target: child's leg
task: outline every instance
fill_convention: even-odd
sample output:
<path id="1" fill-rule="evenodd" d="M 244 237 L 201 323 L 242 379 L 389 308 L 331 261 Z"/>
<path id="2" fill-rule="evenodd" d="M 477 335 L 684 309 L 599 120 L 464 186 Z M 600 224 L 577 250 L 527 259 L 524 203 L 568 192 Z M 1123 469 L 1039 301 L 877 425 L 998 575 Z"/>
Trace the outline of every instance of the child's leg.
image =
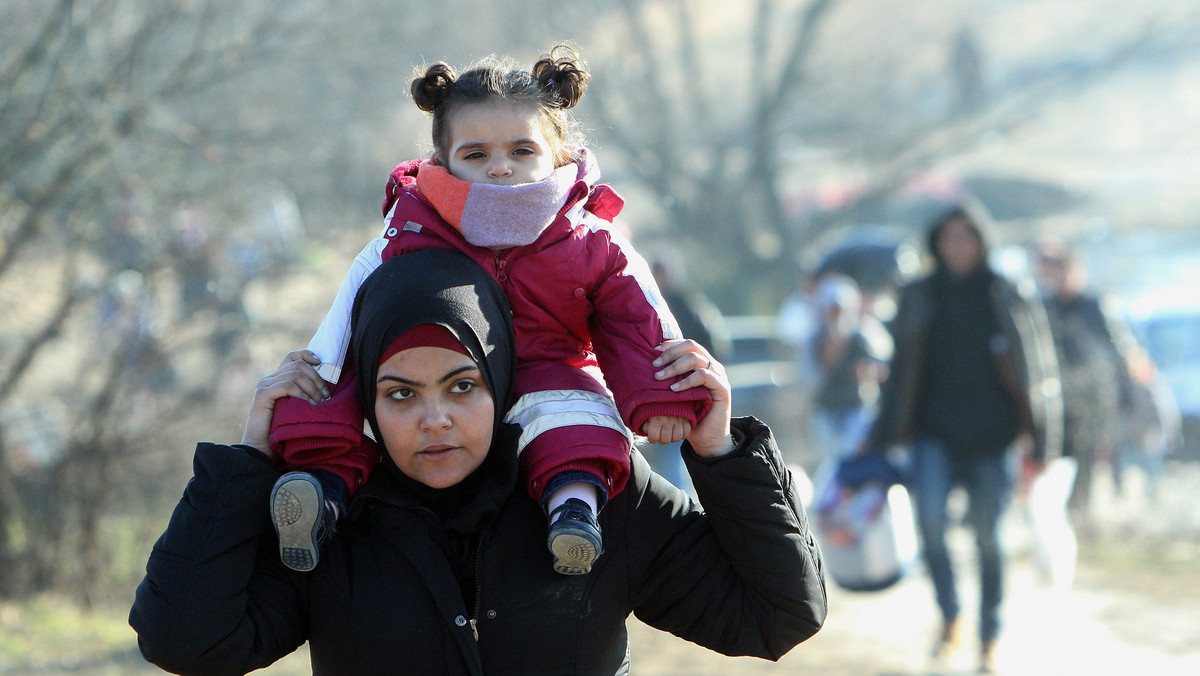
<path id="1" fill-rule="evenodd" d="M 598 477 L 572 469 L 553 478 L 542 502 L 549 520 L 547 547 L 554 556 L 553 567 L 557 572 L 568 575 L 589 574 L 593 563 L 603 552 L 603 540 L 597 515 L 605 502 L 607 494 Z"/>
<path id="2" fill-rule="evenodd" d="M 608 493 L 603 480 L 591 472 L 579 470 L 569 470 L 553 477 L 545 487 L 542 498 L 543 508 L 548 515 L 571 498 L 584 501 L 593 513 L 599 513 L 607 503 Z"/>
<path id="3" fill-rule="evenodd" d="M 578 470 L 594 477 L 608 497 L 619 494 L 628 478 L 630 464 L 631 436 L 619 417 L 611 400 L 589 392 L 535 392 L 521 397 L 508 415 L 507 421 L 521 426 L 523 430 L 518 445 L 520 468 L 530 496 L 542 503 L 552 479 L 565 472 Z M 592 405 L 596 410 L 571 410 Z M 568 395 L 582 396 L 587 399 L 571 399 Z"/>
<path id="4" fill-rule="evenodd" d="M 327 507 L 333 509 L 335 521 L 345 515 L 349 492 L 347 482 L 336 473 L 325 469 L 315 468 L 308 471 L 320 482 L 324 495 L 324 501 Z"/>
<path id="5" fill-rule="evenodd" d="M 599 378 L 583 369 L 554 362 L 527 363 L 519 366 L 517 378 L 518 401 L 510 410 L 506 420 L 523 428 L 518 447 L 520 469 L 529 494 L 546 509 L 549 529 L 547 544 L 554 556 L 554 569 L 565 574 L 584 574 L 590 572 L 592 563 L 604 550 L 597 515 L 611 496 L 618 494 L 628 479 L 632 438 L 615 404 Z"/>
<path id="6" fill-rule="evenodd" d="M 269 442 L 279 459 L 279 466 L 283 471 L 320 469 L 338 476 L 346 487 L 341 494 L 347 500 L 366 480 L 379 460 L 379 452 L 373 440 L 364 433 L 363 423 L 364 417 L 357 393 L 357 378 L 351 362 L 347 361 L 340 381 L 330 385 L 332 396 L 314 406 L 305 400 L 287 396 L 276 402 Z"/>
<path id="7" fill-rule="evenodd" d="M 589 573 L 595 559 L 603 553 L 603 541 L 597 515 L 606 504 L 609 496 L 623 488 L 629 473 L 630 438 L 606 427 L 574 425 L 542 432 L 531 439 L 523 437 L 520 447 L 520 465 L 529 494 L 546 509 L 549 528 L 547 544 L 554 556 L 553 567 L 560 573 L 574 575 Z"/>
<path id="8" fill-rule="evenodd" d="M 346 505 L 353 492 L 363 484 L 377 463 L 379 454 L 373 441 L 363 434 L 361 407 L 357 399 L 356 376 L 348 364 L 341 380 L 332 387 L 332 397 L 314 406 L 306 401 L 289 397 L 278 400 L 273 418 L 270 444 L 280 458 L 279 467 L 285 472 L 272 491 L 270 509 L 279 538 L 281 558 L 288 567 L 302 571 L 310 570 L 318 564 L 321 545 L 332 532 L 337 519 L 346 512 Z"/>

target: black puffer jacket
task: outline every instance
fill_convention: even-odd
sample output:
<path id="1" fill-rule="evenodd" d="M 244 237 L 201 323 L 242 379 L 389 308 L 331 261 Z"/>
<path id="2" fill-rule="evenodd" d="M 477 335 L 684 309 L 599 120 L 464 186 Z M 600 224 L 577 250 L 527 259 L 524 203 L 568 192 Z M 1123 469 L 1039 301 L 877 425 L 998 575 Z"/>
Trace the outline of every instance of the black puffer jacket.
<path id="1" fill-rule="evenodd" d="M 545 517 L 524 491 L 511 491 L 474 547 L 477 587 L 464 593 L 448 557 L 436 516 L 378 471 L 357 499 L 356 517 L 343 524 L 312 573 L 298 574 L 282 568 L 265 506 L 278 471 L 250 449 L 201 443 L 195 454 L 194 477 L 151 556 L 130 616 L 145 658 L 172 672 L 201 674 L 239 674 L 268 665 L 308 640 L 315 674 L 612 674 L 630 671 L 626 619 L 632 611 L 644 622 L 723 653 L 776 659 L 820 629 L 827 611 L 822 561 L 789 474 L 767 427 L 754 419 L 734 420 L 735 452 L 716 460 L 700 459 L 685 446 L 685 457 L 704 510 L 652 471 L 635 451 L 630 483 L 600 514 L 606 550 L 588 576 L 564 576 L 554 572 L 544 543 Z"/>

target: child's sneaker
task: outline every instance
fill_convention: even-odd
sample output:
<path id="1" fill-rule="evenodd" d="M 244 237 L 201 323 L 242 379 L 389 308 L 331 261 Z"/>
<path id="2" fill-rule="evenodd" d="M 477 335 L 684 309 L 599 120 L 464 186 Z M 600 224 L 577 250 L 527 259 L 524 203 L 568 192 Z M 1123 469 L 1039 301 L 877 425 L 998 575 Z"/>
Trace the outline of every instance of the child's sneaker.
<path id="1" fill-rule="evenodd" d="M 552 521 L 549 527 L 548 546 L 554 557 L 554 569 L 561 574 L 570 575 L 582 575 L 590 572 L 594 560 L 603 552 L 601 531 L 595 515 L 587 503 L 577 498 L 570 498 L 553 510 L 549 516 Z"/>
<path id="2" fill-rule="evenodd" d="M 272 491 L 270 499 L 272 517 L 278 536 L 281 560 L 288 568 L 302 572 L 310 571 L 317 566 L 321 546 L 335 527 L 336 516 L 324 499 L 324 492 L 318 480 L 307 472 L 289 472 L 278 479 Z"/>

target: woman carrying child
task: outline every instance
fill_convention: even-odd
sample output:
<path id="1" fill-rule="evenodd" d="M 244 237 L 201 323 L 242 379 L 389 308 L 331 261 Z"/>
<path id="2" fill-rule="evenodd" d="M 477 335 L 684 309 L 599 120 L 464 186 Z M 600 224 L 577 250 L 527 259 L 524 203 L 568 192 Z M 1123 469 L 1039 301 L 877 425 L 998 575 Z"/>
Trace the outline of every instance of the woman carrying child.
<path id="1" fill-rule="evenodd" d="M 682 454 L 704 509 L 656 474 L 635 451 L 627 486 L 601 514 L 609 546 L 588 576 L 562 576 L 543 564 L 538 526 L 546 520 L 540 504 L 518 487 L 518 427 L 505 421 L 518 367 L 508 303 L 494 278 L 461 253 L 426 249 L 386 261 L 364 281 L 352 309 L 352 356 L 359 369 L 357 396 L 383 455 L 379 466 L 352 501 L 347 515 L 311 573 L 289 571 L 275 555 L 275 537 L 262 506 L 281 473 L 266 439 L 276 405 L 285 397 L 316 403 L 326 385 L 314 368 L 320 361 L 307 351 L 289 353 L 276 371 L 259 380 L 240 445 L 198 444 L 193 474 L 166 530 L 155 545 L 130 615 L 144 657 L 163 668 L 181 674 L 241 674 L 270 665 L 307 641 L 314 674 L 629 674 L 628 616 L 634 612 L 643 622 L 724 654 L 777 659 L 818 630 L 827 612 L 822 562 L 794 483 L 767 426 L 753 418 L 730 419 L 730 388 L 723 367 L 692 341 L 670 341 L 655 360 L 659 380 L 710 393 L 712 408 L 689 432 Z"/>
<path id="2" fill-rule="evenodd" d="M 384 232 L 360 252 L 331 309 L 308 347 L 322 362 L 318 369 L 332 395 L 315 407 L 303 401 L 280 401 L 269 442 L 291 472 L 283 477 L 270 498 L 282 559 L 295 570 L 311 570 L 319 563 L 321 545 L 349 497 L 365 482 L 380 454 L 371 441 L 363 438 L 363 415 L 354 396 L 353 360 L 347 359 L 349 310 L 356 291 L 368 274 L 389 258 L 432 247 L 462 251 L 487 271 L 503 287 L 512 310 L 517 340 L 516 403 L 506 419 L 523 429 L 518 446 L 523 484 L 549 517 L 547 540 L 554 569 L 563 574 L 586 574 L 605 547 L 596 514 L 628 481 L 631 429 L 657 443 L 679 442 L 706 412 L 711 400 L 704 387 L 682 392 L 655 378 L 652 363 L 663 340 L 682 338 L 646 263 L 611 224 L 624 202 L 610 187 L 599 183 L 596 161 L 578 140 L 570 114 L 591 79 L 574 49 L 559 45 L 527 71 L 506 62 L 486 61 L 459 75 L 443 63 L 434 64 L 410 83 L 414 102 L 432 115 L 433 156 L 397 165 L 387 185 Z"/>

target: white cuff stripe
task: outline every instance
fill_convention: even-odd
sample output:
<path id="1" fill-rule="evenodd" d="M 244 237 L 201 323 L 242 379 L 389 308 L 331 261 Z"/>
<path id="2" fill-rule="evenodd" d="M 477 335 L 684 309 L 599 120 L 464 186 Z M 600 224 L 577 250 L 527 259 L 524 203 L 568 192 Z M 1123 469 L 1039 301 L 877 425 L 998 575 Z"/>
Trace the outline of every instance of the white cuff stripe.
<path id="1" fill-rule="evenodd" d="M 529 412 L 535 408 L 540 409 L 548 405 L 564 405 L 561 410 L 574 410 L 585 407 L 590 409 L 594 406 L 602 407 L 611 413 L 615 417 L 619 417 L 619 412 L 612 400 L 606 396 L 583 390 L 544 390 L 530 393 L 522 396 L 510 410 L 504 421 L 523 425 L 528 424 L 535 416 Z"/>
<path id="2" fill-rule="evenodd" d="M 614 430 L 622 434 L 632 443 L 632 436 L 620 419 L 607 415 L 599 415 L 582 411 L 578 411 L 537 418 L 531 425 L 523 428 L 518 444 L 518 456 L 527 445 L 538 436 L 548 431 L 560 428 L 574 426 L 585 426 L 600 427 Z"/>
<path id="3" fill-rule="evenodd" d="M 530 393 L 521 397 L 506 417 L 506 422 L 518 424 L 523 428 L 518 445 L 518 454 L 536 437 L 550 430 L 573 426 L 585 426 L 600 427 L 617 431 L 632 442 L 632 435 L 625 426 L 613 401 L 606 396 L 583 390 L 549 390 Z"/>

